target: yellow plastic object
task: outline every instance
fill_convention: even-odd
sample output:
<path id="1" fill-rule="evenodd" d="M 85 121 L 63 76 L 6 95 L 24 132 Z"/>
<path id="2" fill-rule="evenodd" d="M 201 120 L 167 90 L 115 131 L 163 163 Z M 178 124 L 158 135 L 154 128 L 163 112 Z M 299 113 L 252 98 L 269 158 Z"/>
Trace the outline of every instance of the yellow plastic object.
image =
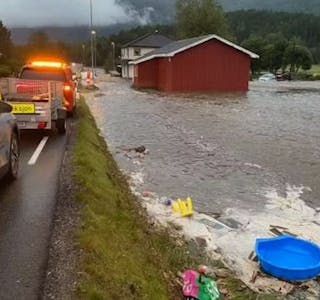
<path id="1" fill-rule="evenodd" d="M 177 201 L 172 204 L 172 208 L 174 212 L 179 213 L 181 217 L 185 217 L 193 215 L 193 206 L 192 199 L 189 197 L 185 200 L 178 199 Z"/>
<path id="2" fill-rule="evenodd" d="M 180 209 L 179 207 L 179 203 L 177 202 L 173 202 L 172 207 L 173 211 L 177 213 L 179 213 Z"/>

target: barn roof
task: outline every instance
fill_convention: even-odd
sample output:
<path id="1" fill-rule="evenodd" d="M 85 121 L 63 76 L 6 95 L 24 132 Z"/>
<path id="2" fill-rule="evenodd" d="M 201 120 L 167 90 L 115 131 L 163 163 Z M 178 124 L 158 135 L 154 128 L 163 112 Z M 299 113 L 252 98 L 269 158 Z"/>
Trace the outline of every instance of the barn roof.
<path id="1" fill-rule="evenodd" d="M 219 41 L 253 58 L 259 58 L 258 55 L 235 44 L 231 42 L 216 35 L 207 35 L 194 38 L 176 41 L 169 44 L 161 48 L 157 49 L 134 61 L 130 62 L 130 64 L 137 64 L 159 57 L 172 57 L 177 54 L 186 50 L 194 47 L 214 39 Z"/>
<path id="2" fill-rule="evenodd" d="M 151 48 L 160 48 L 168 44 L 173 42 L 174 41 L 170 39 L 163 35 L 156 32 L 154 33 L 150 33 L 136 39 L 122 46 L 122 48 L 132 47 Z"/>

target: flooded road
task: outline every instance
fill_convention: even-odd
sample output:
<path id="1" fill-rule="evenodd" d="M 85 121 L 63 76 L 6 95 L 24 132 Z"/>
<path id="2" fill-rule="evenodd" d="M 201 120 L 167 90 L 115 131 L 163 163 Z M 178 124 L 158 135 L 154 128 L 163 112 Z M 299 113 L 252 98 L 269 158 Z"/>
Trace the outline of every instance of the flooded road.
<path id="1" fill-rule="evenodd" d="M 87 102 L 118 164 L 128 176 L 131 188 L 153 220 L 172 229 L 176 223 L 180 235 L 189 240 L 205 240 L 207 254 L 215 259 L 219 259 L 239 277 L 248 286 L 258 292 L 279 292 L 286 295 L 296 287 L 270 277 L 259 277 L 255 282 L 251 281 L 252 275 L 259 270 L 259 265 L 247 258 L 254 249 L 257 238 L 273 237 L 279 234 L 293 234 L 320 244 L 320 186 L 319 182 L 320 164 L 320 86 L 319 82 L 263 83 L 255 82 L 251 84 L 250 91 L 245 94 L 187 95 L 167 95 L 156 92 L 141 92 L 130 89 L 130 83 L 119 79 L 110 79 L 99 83 L 100 90 L 87 98 Z M 184 198 L 192 196 L 196 210 L 192 218 L 182 218 L 163 203 L 167 196 L 172 199 Z M 310 280 L 307 292 L 297 290 L 302 296 L 293 295 L 291 299 L 319 299 L 320 283 Z M 141 156 L 126 149 L 144 145 L 149 151 L 149 155 Z"/>
<path id="2" fill-rule="evenodd" d="M 167 95 L 159 93 L 144 93 L 130 89 L 130 83 L 119 79 L 113 79 L 99 85 L 101 89 L 90 102 L 90 106 L 107 141 L 120 166 L 128 172 L 143 173 L 144 183 L 141 189 L 151 191 L 170 198 L 192 196 L 198 211 L 210 213 L 221 213 L 227 208 L 239 207 L 244 209 L 263 210 L 267 199 L 266 192 L 273 189 L 283 196 L 288 186 L 306 186 L 302 198 L 313 208 L 320 207 L 320 186 L 319 182 L 320 162 L 320 82 L 280 83 L 252 83 L 249 92 L 245 94 L 189 95 Z M 144 144 L 151 152 L 142 160 L 129 159 L 127 153 L 121 148 L 134 147 Z"/>

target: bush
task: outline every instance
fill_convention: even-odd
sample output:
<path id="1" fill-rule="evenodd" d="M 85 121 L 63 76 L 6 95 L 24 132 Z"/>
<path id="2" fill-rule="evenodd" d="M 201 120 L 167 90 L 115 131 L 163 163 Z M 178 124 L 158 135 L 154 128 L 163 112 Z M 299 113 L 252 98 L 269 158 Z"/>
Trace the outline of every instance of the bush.
<path id="1" fill-rule="evenodd" d="M 10 67 L 6 65 L 0 65 L 0 77 L 7 77 L 11 75 L 12 73 L 12 71 Z"/>
<path id="2" fill-rule="evenodd" d="M 320 80 L 320 73 L 315 73 L 317 74 L 313 74 L 314 81 L 315 80 Z"/>
<path id="3" fill-rule="evenodd" d="M 314 80 L 313 77 L 313 75 L 307 72 L 305 72 L 301 71 L 301 72 L 293 74 L 292 78 L 295 80 L 308 81 L 310 81 Z"/>
<path id="4" fill-rule="evenodd" d="M 14 74 L 16 77 L 20 71 L 21 68 L 23 64 L 23 61 L 21 61 L 18 59 L 17 59 L 12 58 L 8 60 L 7 64 L 10 68 L 11 70 L 11 74 Z"/>

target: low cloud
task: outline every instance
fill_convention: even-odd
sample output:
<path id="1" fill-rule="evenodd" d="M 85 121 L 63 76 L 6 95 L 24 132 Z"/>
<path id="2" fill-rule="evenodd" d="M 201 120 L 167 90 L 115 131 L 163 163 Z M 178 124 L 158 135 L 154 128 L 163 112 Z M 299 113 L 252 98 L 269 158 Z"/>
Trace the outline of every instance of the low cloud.
<path id="1" fill-rule="evenodd" d="M 89 24 L 90 20 L 90 0 L 6 0 L 4 1 L 0 0 L 0 19 L 7 25 L 12 27 L 23 26 L 32 27 L 30 26 L 49 25 L 82 25 Z M 93 0 L 94 16 L 94 23 L 97 25 L 105 25 L 127 20 L 132 17 L 126 13 L 124 8 L 116 4 L 114 0 Z"/>
<path id="2" fill-rule="evenodd" d="M 173 0 L 114 0 L 119 6 L 123 7 L 126 13 L 129 17 L 138 21 L 142 24 L 154 22 L 152 23 L 166 23 L 171 22 L 174 15 L 175 1 Z"/>

